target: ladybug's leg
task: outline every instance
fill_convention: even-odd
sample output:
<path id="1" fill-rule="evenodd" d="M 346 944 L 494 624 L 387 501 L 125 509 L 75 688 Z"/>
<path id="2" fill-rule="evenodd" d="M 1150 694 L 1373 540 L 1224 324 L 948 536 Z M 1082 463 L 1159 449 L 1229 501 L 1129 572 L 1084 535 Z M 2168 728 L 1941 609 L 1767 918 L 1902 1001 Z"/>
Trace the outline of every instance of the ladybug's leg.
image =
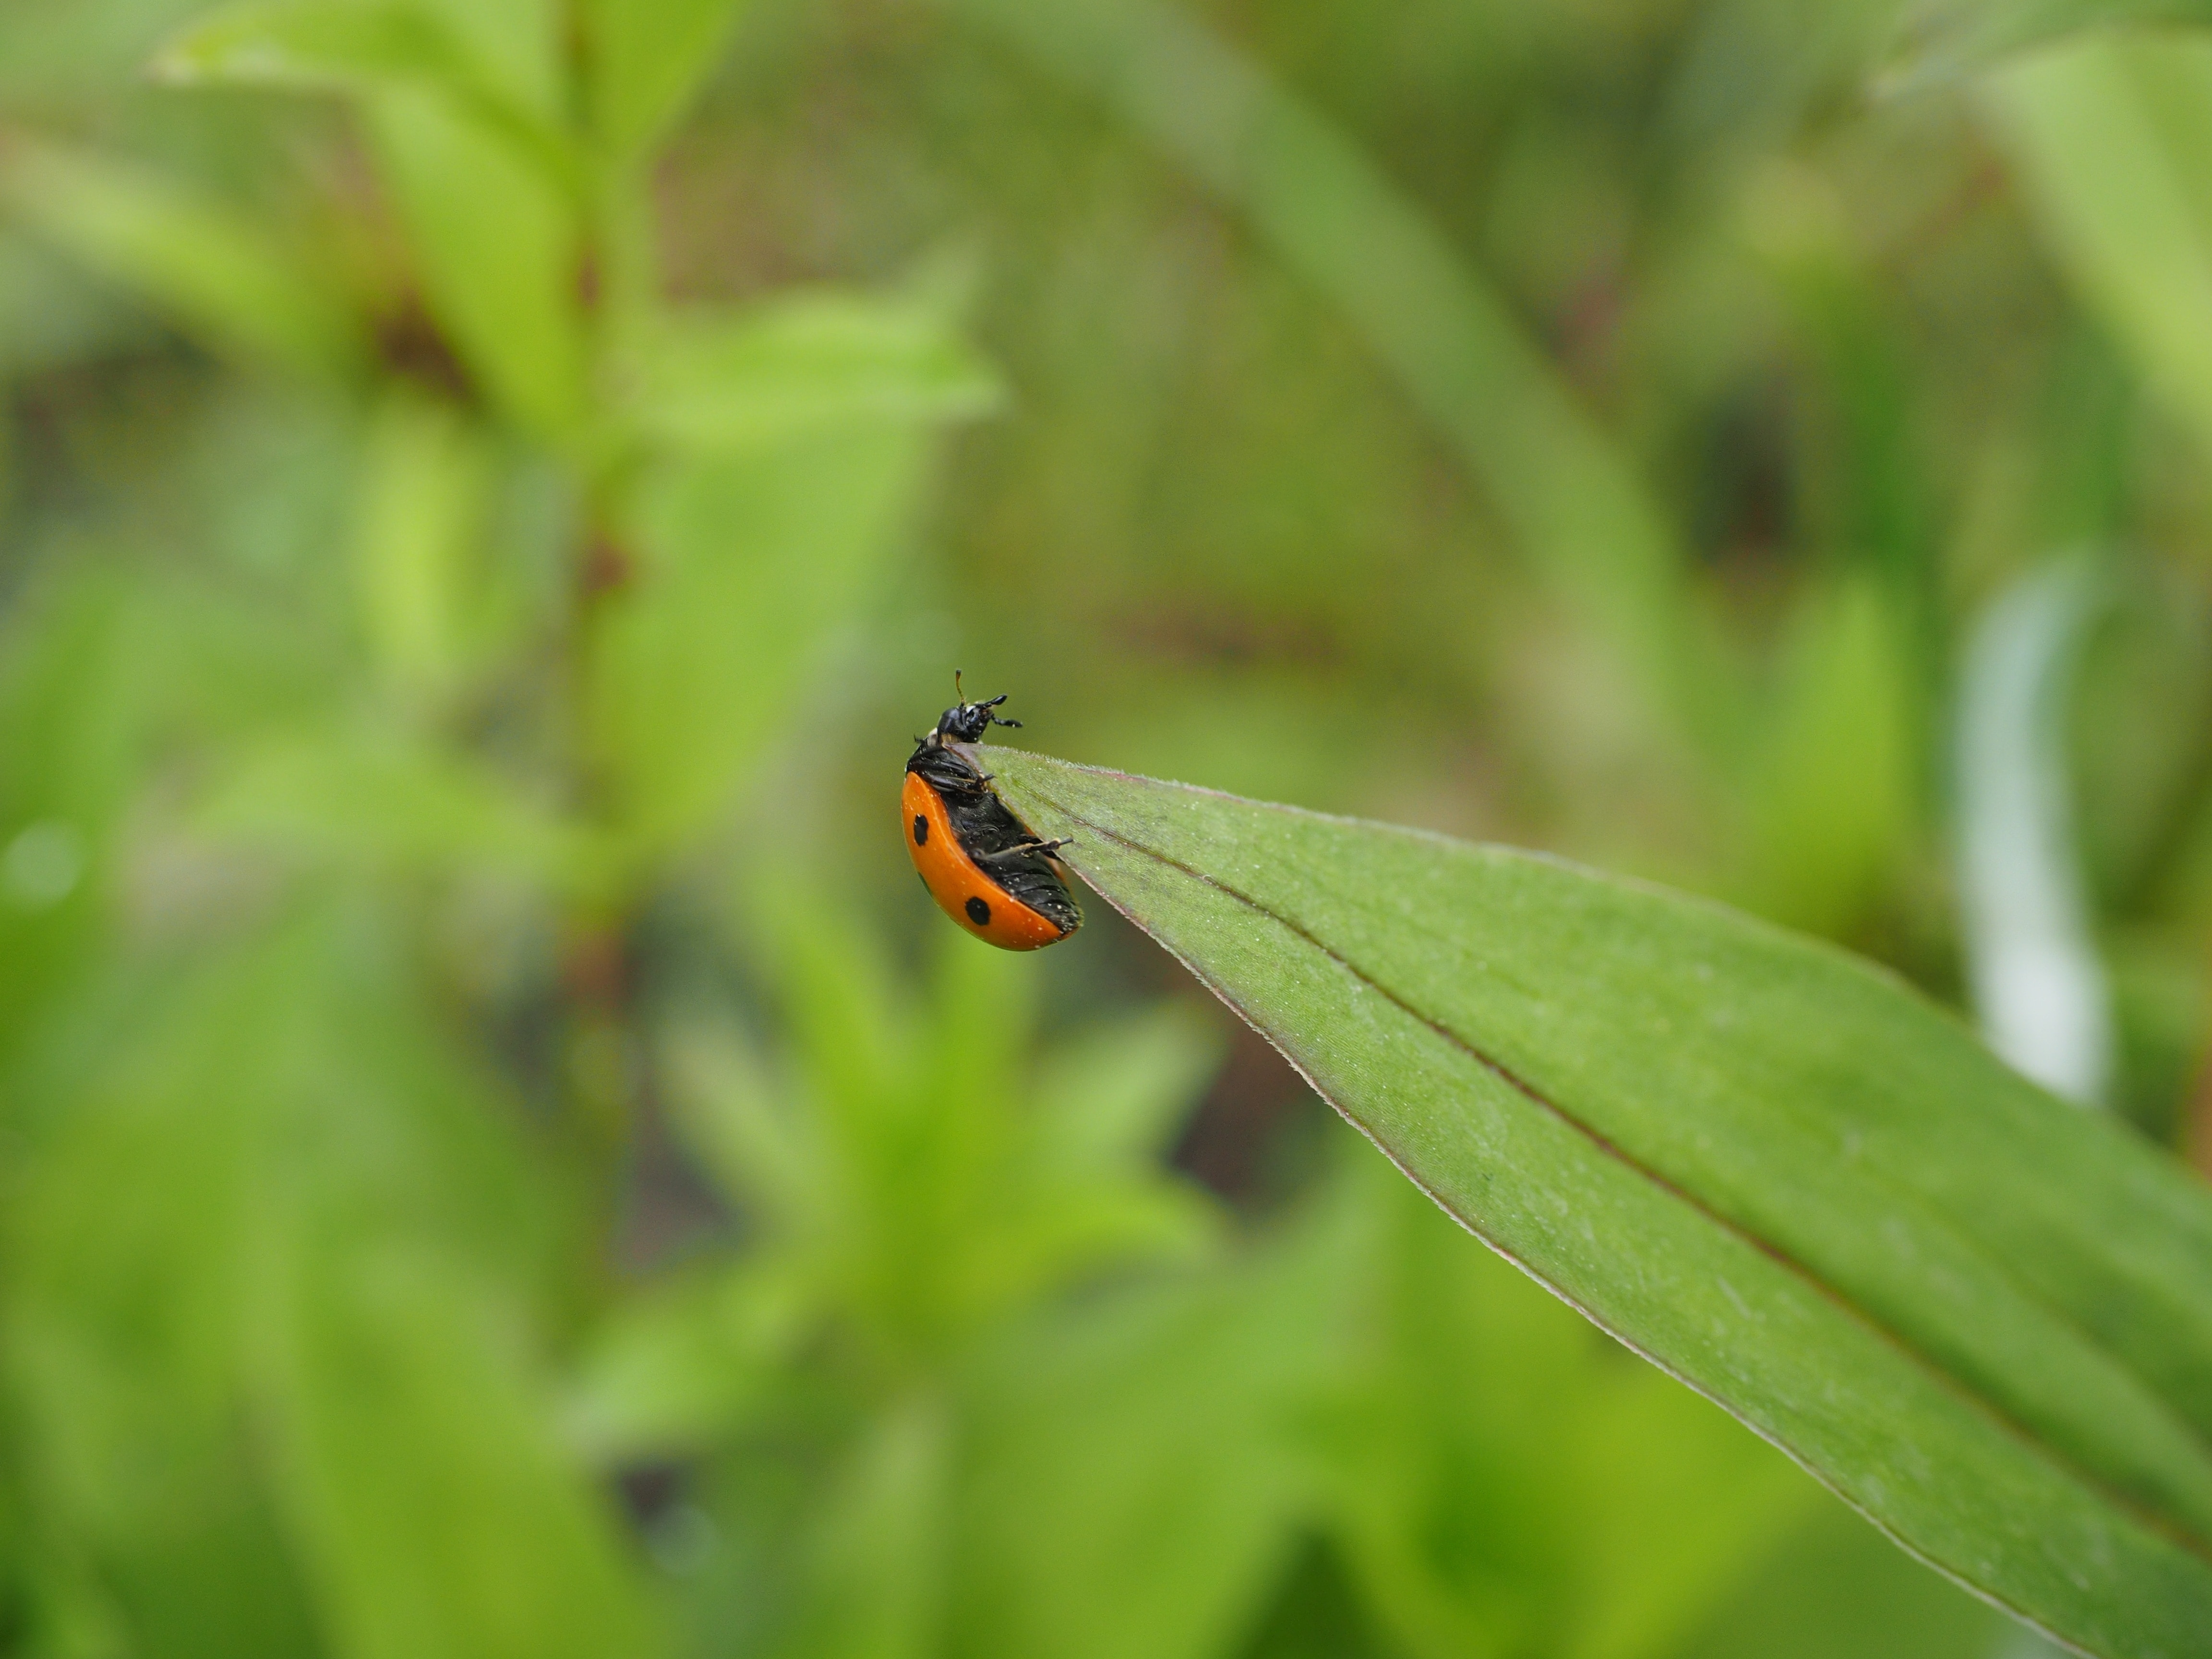
<path id="1" fill-rule="evenodd" d="M 1070 838 L 1046 841 L 1032 837 L 1012 846 L 992 852 L 975 855 L 975 862 L 982 863 L 1017 857 L 1041 854 L 1049 855 L 1060 848 L 1075 843 Z"/>

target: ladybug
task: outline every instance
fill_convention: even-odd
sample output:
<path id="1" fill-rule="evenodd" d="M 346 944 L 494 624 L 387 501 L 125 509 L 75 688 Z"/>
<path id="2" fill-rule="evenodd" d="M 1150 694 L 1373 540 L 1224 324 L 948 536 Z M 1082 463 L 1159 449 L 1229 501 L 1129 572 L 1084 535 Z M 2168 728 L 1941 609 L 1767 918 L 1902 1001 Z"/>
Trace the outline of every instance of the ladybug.
<path id="1" fill-rule="evenodd" d="M 980 702 L 957 702 L 917 744 L 907 763 L 902 794 L 902 822 L 908 852 L 925 887 L 952 921 L 986 942 L 1011 951 L 1035 950 L 1056 943 L 1076 931 L 1083 921 L 1054 855 L 1068 841 L 1044 841 L 1026 828 L 989 786 L 992 779 L 951 744 L 978 742 L 992 725 L 1016 727 L 1021 723 L 995 714 L 1006 693 Z M 956 672 L 956 696 L 963 695 Z"/>

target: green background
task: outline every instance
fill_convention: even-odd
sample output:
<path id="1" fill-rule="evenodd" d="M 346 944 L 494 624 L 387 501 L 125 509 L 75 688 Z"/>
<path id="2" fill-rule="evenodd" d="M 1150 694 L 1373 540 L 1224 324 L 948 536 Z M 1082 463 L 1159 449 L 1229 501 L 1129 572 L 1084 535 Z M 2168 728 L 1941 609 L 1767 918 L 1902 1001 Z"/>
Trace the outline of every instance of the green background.
<path id="1" fill-rule="evenodd" d="M 2003 1621 L 1887 1545 L 1771 1451 L 1474 1245 L 1103 904 L 1065 950 L 1004 957 L 945 927 L 897 850 L 896 769 L 963 670 L 1053 753 L 1321 809 L 1556 851 L 1715 896 L 1869 953 L 1972 1018 L 1977 892 L 2038 878 L 1978 866 L 1971 779 L 2013 763 L 1992 729 L 2028 732 L 2057 766 L 2062 877 L 2111 1016 L 2105 1103 L 2185 1153 L 2202 1112 L 2212 884 L 2212 39 L 2087 33 L 1982 68 L 1971 16 L 1901 69 L 1893 9 L 1848 0 L 1425 0 L 1154 7 L 1092 0 L 430 0 L 235 8 L 204 27 L 171 0 L 8 1 L 0 27 L 0 1650 L 40 1656 L 1363 1656 L 1602 1659 L 1999 1653 Z M 2020 708 L 1975 666 L 2008 601 L 2066 581 L 2069 624 Z"/>

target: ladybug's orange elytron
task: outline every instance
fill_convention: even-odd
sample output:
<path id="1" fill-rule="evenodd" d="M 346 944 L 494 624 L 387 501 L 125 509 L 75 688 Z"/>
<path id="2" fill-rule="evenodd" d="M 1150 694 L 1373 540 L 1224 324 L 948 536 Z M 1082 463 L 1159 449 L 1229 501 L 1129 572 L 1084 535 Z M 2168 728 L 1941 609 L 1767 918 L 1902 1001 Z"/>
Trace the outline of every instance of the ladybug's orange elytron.
<path id="1" fill-rule="evenodd" d="M 925 886 L 949 917 L 975 936 L 1001 948 L 1024 951 L 1050 945 L 1074 933 L 1083 920 L 1054 855 L 1067 841 L 1044 841 L 1028 830 L 990 787 L 990 777 L 949 744 L 975 744 L 992 725 L 1018 726 L 992 712 L 1007 699 L 1003 695 L 977 702 L 961 702 L 944 713 L 933 732 L 920 739 L 907 764 L 902 794 L 902 817 L 908 850 Z"/>

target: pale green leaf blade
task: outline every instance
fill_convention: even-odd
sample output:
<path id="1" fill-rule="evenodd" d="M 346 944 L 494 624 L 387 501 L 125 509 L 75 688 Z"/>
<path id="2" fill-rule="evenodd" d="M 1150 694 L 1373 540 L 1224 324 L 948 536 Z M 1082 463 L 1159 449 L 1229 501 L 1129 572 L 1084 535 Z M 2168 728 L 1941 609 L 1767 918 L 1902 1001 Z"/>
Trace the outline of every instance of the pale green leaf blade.
<path id="1" fill-rule="evenodd" d="M 1022 1326 L 982 1358 L 969 1383 L 975 1432 L 957 1496 L 950 1603 L 956 1647 L 986 1659 L 1049 1651 L 1074 1659 L 1196 1659 L 1235 1650 L 1314 1503 L 1303 1447 L 1316 1401 L 1341 1359 L 1353 1275 L 1346 1216 L 1334 1206 L 1304 1218 L 1269 1249 L 1231 1270 L 1127 1286 L 1079 1317 L 1060 1316 Z"/>
<path id="2" fill-rule="evenodd" d="M 558 115 L 559 81 L 555 10 L 544 0 L 390 0 L 381 3 L 325 3 L 321 0 L 244 0 L 198 18 L 167 41 L 149 66 L 152 75 L 175 86 L 256 85 L 286 90 L 358 92 L 398 85 L 434 88 L 500 106 L 518 120 L 552 125 Z"/>
<path id="3" fill-rule="evenodd" d="M 1955 859 L 1969 983 L 1981 1027 L 1995 1053 L 2062 1097 L 2087 1106 L 2105 1103 L 2112 1071 L 2110 986 L 2100 957 L 2075 848 L 2063 721 L 2084 638 L 2111 595 L 2090 566 L 2063 559 L 2032 568 L 1998 592 L 1977 620 L 1960 671 L 1955 733 Z"/>
<path id="4" fill-rule="evenodd" d="M 642 155 L 679 116 L 712 72 L 735 23 L 744 10 L 744 0 L 593 0 L 584 8 L 591 53 L 588 81 L 592 125 L 603 145 L 619 157 Z"/>
<path id="5" fill-rule="evenodd" d="M 1986 1595 L 2091 1652 L 2139 1659 L 2191 1651 L 2212 1614 L 2212 1196 L 2182 1168 L 2114 1127 L 2063 1106 L 2003 1068 L 1950 1018 L 1850 958 L 1713 906 L 1532 857 L 993 750 L 987 767 L 1039 833 L 1076 837 L 1070 863 L 1257 1026 L 1446 1209 L 1602 1325 L 1770 1437 L 1917 1553 Z"/>
<path id="6" fill-rule="evenodd" d="M 1924 0 L 1923 3 L 1905 8 L 1884 69 L 1884 82 L 1898 89 L 1914 88 L 1983 70 L 2010 56 L 2075 33 L 2140 25 L 2212 25 L 2212 4 L 2206 0 Z"/>
<path id="7" fill-rule="evenodd" d="M 1995 136 L 2013 161 L 2025 196 L 2057 264 L 2147 386 L 2203 445 L 2212 446 L 2212 200 L 2203 186 L 2212 153 L 2212 38 L 2130 39 L 2097 36 L 2031 55 L 1987 76 L 1979 88 Z"/>
<path id="8" fill-rule="evenodd" d="M 167 42 L 149 67 L 156 77 L 176 85 L 244 84 L 307 91 L 351 91 L 395 82 L 463 84 L 474 77 L 474 67 L 454 35 L 422 11 L 400 5 L 341 5 L 258 1 L 222 8 L 198 20 Z"/>
<path id="9" fill-rule="evenodd" d="M 507 128 L 440 94 L 401 88 L 374 94 L 364 104 L 377 155 L 410 237 L 430 307 L 492 402 L 539 434 L 562 434 L 580 417 L 585 360 L 580 313 L 582 251 L 574 203 L 547 155 Z"/>
<path id="10" fill-rule="evenodd" d="M 369 430 L 362 460 L 352 558 L 355 596 L 362 633 L 382 682 L 410 710 L 434 710 L 459 687 L 471 667 L 483 580 L 478 550 L 494 480 L 492 456 L 482 435 L 443 403 L 402 392 L 387 395 Z"/>
<path id="11" fill-rule="evenodd" d="M 302 1252 L 287 1304 L 276 1364 L 283 1396 L 283 1491 L 343 1650 L 372 1659 L 491 1653 L 588 1656 L 653 1651 L 649 1620 L 605 1508 L 564 1460 L 547 1401 L 503 1344 L 485 1340 L 508 1310 L 480 1296 L 448 1262 L 326 1237 Z"/>
<path id="12" fill-rule="evenodd" d="M 653 324 L 634 356 L 635 421 L 643 432 L 667 444 L 699 451 L 744 449 L 795 432 L 851 422 L 891 422 L 969 417 L 990 412 L 1000 400 L 1000 385 L 990 368 L 928 302 L 819 293 L 784 299 L 744 313 L 679 313 Z"/>
<path id="13" fill-rule="evenodd" d="M 815 1288 L 789 1261 L 766 1255 L 672 1278 L 629 1299 L 605 1320 L 586 1346 L 564 1416 L 569 1439 L 601 1464 L 694 1450 L 725 1437 L 781 1379 L 777 1368 L 810 1328 L 807 1317 Z"/>
<path id="14" fill-rule="evenodd" d="M 441 24 L 461 46 L 476 70 L 480 84 L 491 97 L 550 125 L 559 124 L 564 96 L 563 56 L 571 24 L 563 0 L 401 0 Z"/>
<path id="15" fill-rule="evenodd" d="M 19 138 L 0 156 L 0 203 L 38 234 L 100 275 L 146 299 L 208 345 L 254 362 L 322 380 L 348 374 L 364 356 L 359 325 L 301 264 L 256 225 L 186 187 L 122 162 L 58 144 Z"/>
<path id="16" fill-rule="evenodd" d="M 617 790 L 621 830 L 636 849 L 665 848 L 694 834 L 731 800 L 745 768 L 774 738 L 796 686 L 864 599 L 921 477 L 924 437 L 908 425 L 811 434 L 733 456 L 712 455 L 667 465 L 641 485 L 629 535 L 637 565 L 596 618 L 590 711 L 592 735 Z"/>
<path id="17" fill-rule="evenodd" d="M 196 807 L 195 826 L 216 837 L 292 855 L 302 863 L 366 871 L 428 870 L 482 872 L 566 890 L 582 882 L 592 849 L 584 832 L 467 754 L 395 732 L 331 721 L 268 733 L 227 755 Z"/>
<path id="18" fill-rule="evenodd" d="M 1915 757 L 1905 656 L 1893 610 L 1872 580 L 1859 578 L 1809 587 L 1787 633 L 1746 790 L 1751 844 L 1742 884 L 1734 896 L 1769 919 L 1832 936 L 1844 933 L 1881 891 L 1911 827 Z"/>

